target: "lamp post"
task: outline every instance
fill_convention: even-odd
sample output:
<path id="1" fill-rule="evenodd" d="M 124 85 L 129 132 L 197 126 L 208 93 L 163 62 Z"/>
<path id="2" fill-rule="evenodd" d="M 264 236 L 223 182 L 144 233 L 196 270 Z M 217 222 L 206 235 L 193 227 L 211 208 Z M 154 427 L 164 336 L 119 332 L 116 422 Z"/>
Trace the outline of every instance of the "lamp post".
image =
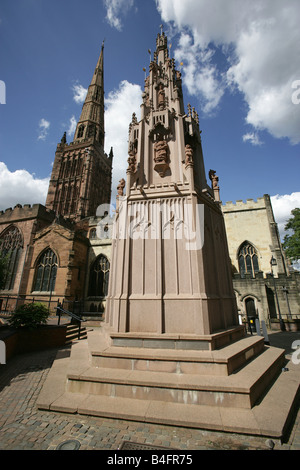
<path id="1" fill-rule="evenodd" d="M 281 314 L 279 303 L 276 286 L 275 279 L 273 271 L 273 266 L 276 266 L 277 264 L 277 263 L 276 259 L 272 256 L 271 261 L 270 259 L 271 273 L 273 280 L 274 288 L 276 300 L 278 310 L 280 327 L 281 331 L 285 331 L 285 327 Z"/>

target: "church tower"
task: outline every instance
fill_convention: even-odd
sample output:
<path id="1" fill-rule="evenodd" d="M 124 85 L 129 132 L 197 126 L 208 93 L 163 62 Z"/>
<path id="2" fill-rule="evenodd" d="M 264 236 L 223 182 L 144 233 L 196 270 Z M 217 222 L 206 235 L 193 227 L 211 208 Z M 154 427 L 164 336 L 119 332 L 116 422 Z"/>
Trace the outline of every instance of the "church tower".
<path id="1" fill-rule="evenodd" d="M 111 195 L 111 179 L 113 155 L 112 148 L 108 157 L 104 151 L 104 94 L 103 71 L 103 54 L 104 46 L 102 45 L 101 52 L 87 94 L 72 142 L 68 144 L 66 140 L 66 132 L 57 147 L 46 203 L 47 208 L 68 219 L 76 221 L 96 214 L 97 207 L 101 204 L 109 204 Z"/>
<path id="2" fill-rule="evenodd" d="M 189 104 L 185 113 L 183 100 L 181 74 L 175 67 L 175 60 L 169 56 L 167 38 L 162 31 L 156 38 L 156 48 L 145 83 L 141 107 L 141 119 L 139 123 L 134 113 L 129 129 L 129 152 L 126 189 L 126 197 L 119 196 L 118 216 L 115 226 L 115 236 L 112 247 L 112 268 L 115 275 L 111 278 L 107 304 L 107 321 L 115 332 L 120 334 L 172 335 L 191 335 L 195 337 L 212 334 L 218 331 L 238 326 L 237 308 L 232 285 L 230 265 L 223 215 L 220 208 L 218 178 L 213 170 L 207 174 L 212 183 L 208 184 L 204 165 L 198 115 Z"/>

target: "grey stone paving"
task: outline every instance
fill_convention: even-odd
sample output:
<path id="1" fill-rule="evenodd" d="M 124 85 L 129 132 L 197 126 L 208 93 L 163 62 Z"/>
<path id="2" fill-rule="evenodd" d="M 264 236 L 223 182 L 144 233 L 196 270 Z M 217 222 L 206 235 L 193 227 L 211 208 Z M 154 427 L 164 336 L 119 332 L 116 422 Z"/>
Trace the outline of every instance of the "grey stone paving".
<path id="1" fill-rule="evenodd" d="M 176 427 L 109 419 L 42 411 L 37 409 L 36 400 L 58 350 L 50 350 L 41 352 L 19 355 L 10 359 L 6 365 L 0 365 L 0 450 L 54 450 L 63 442 L 69 440 L 77 440 L 80 444 L 80 450 L 118 450 L 124 441 L 129 441 L 137 443 L 180 450 L 264 450 L 268 449 L 266 437 L 247 436 L 243 435 Z M 282 443 L 274 439 L 275 450 L 300 450 L 300 414 L 298 409 L 294 424 L 286 442 Z M 273 341 L 289 343 L 294 338 L 293 334 L 278 333 Z M 295 336 L 299 339 L 300 333 Z"/>

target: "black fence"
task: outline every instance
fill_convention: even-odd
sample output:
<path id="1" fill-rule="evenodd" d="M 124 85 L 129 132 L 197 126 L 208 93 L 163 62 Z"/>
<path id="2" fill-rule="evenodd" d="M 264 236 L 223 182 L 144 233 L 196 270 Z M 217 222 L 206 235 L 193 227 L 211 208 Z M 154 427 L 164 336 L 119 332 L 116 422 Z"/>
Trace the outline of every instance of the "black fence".
<path id="1" fill-rule="evenodd" d="M 10 316 L 19 306 L 30 303 L 42 303 L 47 307 L 50 315 L 57 315 L 57 307 L 60 307 L 64 310 L 72 312 L 72 313 L 81 317 L 86 316 L 102 318 L 105 310 L 105 298 L 91 299 L 92 298 L 78 300 L 62 298 L 63 299 L 56 298 L 54 299 L 49 296 L 18 296 L 9 295 L 5 296 L 0 296 L 0 316 L 4 318 Z"/>

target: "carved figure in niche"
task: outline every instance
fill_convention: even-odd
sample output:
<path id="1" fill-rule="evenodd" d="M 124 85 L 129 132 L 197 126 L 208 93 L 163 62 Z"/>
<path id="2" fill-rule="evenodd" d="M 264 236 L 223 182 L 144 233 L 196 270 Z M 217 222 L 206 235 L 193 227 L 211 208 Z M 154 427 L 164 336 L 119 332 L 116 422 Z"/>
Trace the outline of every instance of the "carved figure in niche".
<path id="1" fill-rule="evenodd" d="M 125 187 L 125 180 L 123 178 L 119 181 L 119 185 L 117 187 L 118 194 L 119 196 L 123 196 L 123 192 Z"/>
<path id="2" fill-rule="evenodd" d="M 192 148 L 188 143 L 185 147 L 185 165 L 193 165 L 193 150 Z"/>
<path id="3" fill-rule="evenodd" d="M 166 171 L 169 167 L 168 157 L 169 149 L 168 144 L 166 141 L 162 140 L 158 140 L 154 145 L 154 153 L 155 151 L 154 159 L 155 165 L 153 169 L 159 173 L 162 178 L 164 176 Z"/>
<path id="4" fill-rule="evenodd" d="M 158 67 L 155 61 L 151 61 L 150 64 L 149 68 L 150 72 L 153 72 L 154 77 L 157 75 Z"/>
<path id="5" fill-rule="evenodd" d="M 127 161 L 128 163 L 128 167 L 127 171 L 129 171 L 133 173 L 135 173 L 136 169 L 136 159 L 134 151 L 130 151 L 129 153 L 129 157 Z"/>
<path id="6" fill-rule="evenodd" d="M 168 146 L 167 142 L 163 140 L 158 140 L 160 141 L 155 142 L 154 146 L 155 152 L 154 161 L 157 163 L 165 162 L 166 163 L 168 159 Z"/>
<path id="7" fill-rule="evenodd" d="M 165 98 L 164 85 L 162 84 L 159 85 L 158 96 L 158 107 L 161 111 L 162 110 L 165 108 Z"/>

